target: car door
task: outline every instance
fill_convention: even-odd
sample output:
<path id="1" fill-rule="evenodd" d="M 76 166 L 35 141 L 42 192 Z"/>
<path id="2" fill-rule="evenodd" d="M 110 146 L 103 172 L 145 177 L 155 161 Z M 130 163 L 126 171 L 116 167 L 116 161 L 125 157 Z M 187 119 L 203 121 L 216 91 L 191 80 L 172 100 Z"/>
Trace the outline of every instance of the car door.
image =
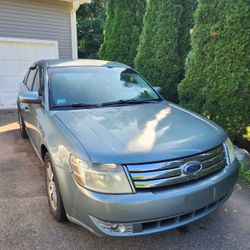
<path id="1" fill-rule="evenodd" d="M 25 123 L 27 133 L 28 133 L 30 139 L 32 140 L 32 136 L 34 128 L 32 127 L 32 123 L 31 121 L 32 119 L 30 111 L 30 104 L 26 103 L 20 103 L 20 110 Z M 26 78 L 24 81 L 24 85 L 26 86 L 26 90 L 24 91 L 31 91 L 32 89 L 33 83 L 38 70 L 36 66 L 32 67 L 30 67 L 30 68 Z"/>
<path id="2" fill-rule="evenodd" d="M 32 91 L 37 91 L 42 98 L 43 99 L 42 104 L 29 104 L 29 108 L 30 122 L 32 129 L 31 135 L 33 144 L 33 145 L 39 153 L 40 151 L 40 147 L 43 134 L 42 125 L 41 127 L 42 120 L 44 117 L 45 110 L 44 107 L 44 94 L 43 73 L 43 69 L 41 66 L 37 65 L 36 67 L 37 71 L 35 76 L 34 79 L 32 87 Z"/>

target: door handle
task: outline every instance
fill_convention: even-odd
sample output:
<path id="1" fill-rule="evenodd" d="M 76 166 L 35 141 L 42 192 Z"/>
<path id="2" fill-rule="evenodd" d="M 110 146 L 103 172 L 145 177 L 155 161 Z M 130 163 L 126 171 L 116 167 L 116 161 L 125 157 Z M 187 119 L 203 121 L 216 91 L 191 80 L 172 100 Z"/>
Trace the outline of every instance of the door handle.
<path id="1" fill-rule="evenodd" d="M 25 106 L 24 110 L 26 111 L 24 112 L 29 112 L 29 107 L 27 106 Z"/>

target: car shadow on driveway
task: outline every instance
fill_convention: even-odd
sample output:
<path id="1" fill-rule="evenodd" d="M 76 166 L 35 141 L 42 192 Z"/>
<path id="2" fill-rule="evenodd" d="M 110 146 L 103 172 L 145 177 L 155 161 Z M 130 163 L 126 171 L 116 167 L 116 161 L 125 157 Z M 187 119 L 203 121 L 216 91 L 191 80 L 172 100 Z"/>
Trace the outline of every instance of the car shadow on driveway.
<path id="1" fill-rule="evenodd" d="M 128 238 L 100 238 L 90 233 L 84 229 L 76 225 L 69 222 L 61 223 L 56 222 L 52 217 L 49 211 L 46 194 L 42 164 L 37 157 L 29 141 L 21 137 L 18 129 L 16 111 L 0 111 L 0 199 L 0 210 L 1 214 L 0 225 L 0 249 L 127 249 L 221 249 L 250 249 L 250 188 L 240 180 L 235 187 L 234 193 L 228 201 L 219 209 L 205 218 L 181 228 L 170 231 L 148 236 Z"/>

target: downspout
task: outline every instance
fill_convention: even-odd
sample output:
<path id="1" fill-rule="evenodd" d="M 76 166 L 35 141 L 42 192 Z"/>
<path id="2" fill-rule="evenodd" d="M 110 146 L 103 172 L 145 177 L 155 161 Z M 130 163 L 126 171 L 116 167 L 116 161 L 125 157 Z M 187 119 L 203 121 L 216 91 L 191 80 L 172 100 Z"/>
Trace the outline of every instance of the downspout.
<path id="1" fill-rule="evenodd" d="M 73 59 L 77 59 L 78 58 L 78 54 L 77 47 L 78 49 L 77 38 L 77 27 L 76 16 L 76 12 L 80 5 L 78 0 L 73 0 L 72 4 L 71 17 L 71 34 L 72 52 L 72 57 Z"/>
<path id="2" fill-rule="evenodd" d="M 78 57 L 78 51 L 77 34 L 77 27 L 76 16 L 76 12 L 80 6 L 80 5 L 85 3 L 89 3 L 92 1 L 90 0 L 72 0 L 71 20 L 71 34 L 72 52 L 72 57 L 73 59 L 77 59 Z"/>

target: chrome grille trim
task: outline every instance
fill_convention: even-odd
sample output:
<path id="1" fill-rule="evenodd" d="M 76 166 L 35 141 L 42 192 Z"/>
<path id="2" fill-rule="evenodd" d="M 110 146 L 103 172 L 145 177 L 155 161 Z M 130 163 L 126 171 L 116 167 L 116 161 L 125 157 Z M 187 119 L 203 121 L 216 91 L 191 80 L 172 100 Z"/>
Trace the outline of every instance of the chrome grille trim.
<path id="1" fill-rule="evenodd" d="M 213 173 L 222 169 L 227 165 L 226 157 L 223 145 L 219 146 L 206 152 L 193 156 L 180 159 L 163 162 L 154 163 L 150 164 L 144 164 L 128 165 L 126 166 L 129 172 L 136 189 L 156 188 L 161 187 L 184 183 L 193 180 L 195 180 Z M 185 174 L 182 170 L 182 165 L 191 161 L 198 161 L 202 163 L 203 169 L 199 172 L 195 174 Z"/>
<path id="2" fill-rule="evenodd" d="M 146 164 L 137 164 L 127 165 L 129 172 L 138 172 L 155 171 L 167 169 L 171 169 L 175 167 L 178 167 L 186 162 L 195 160 L 198 161 L 202 161 L 206 159 L 210 159 L 211 157 L 216 155 L 222 152 L 223 148 L 222 144 L 221 146 L 218 147 L 212 150 L 205 153 L 200 154 L 195 156 L 183 158 L 183 159 L 174 160 L 161 162 Z"/>
<path id="3" fill-rule="evenodd" d="M 212 165 L 215 164 L 220 161 L 225 160 L 226 160 L 224 151 L 221 152 L 221 153 L 211 158 L 204 161 L 202 161 L 203 168 L 207 168 Z"/>
<path id="4" fill-rule="evenodd" d="M 132 179 L 135 180 L 145 180 L 160 179 L 164 178 L 173 177 L 180 175 L 182 173 L 181 170 L 181 169 L 176 168 L 174 169 L 165 170 L 159 171 L 148 172 L 136 173 L 131 173 Z"/>

